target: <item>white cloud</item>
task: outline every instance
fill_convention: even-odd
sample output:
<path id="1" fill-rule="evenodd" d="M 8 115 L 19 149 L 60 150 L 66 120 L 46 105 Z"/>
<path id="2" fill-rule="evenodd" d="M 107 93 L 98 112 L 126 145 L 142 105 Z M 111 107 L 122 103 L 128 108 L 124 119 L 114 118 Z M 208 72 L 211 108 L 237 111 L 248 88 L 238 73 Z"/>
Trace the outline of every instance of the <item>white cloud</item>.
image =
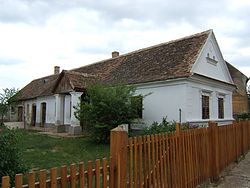
<path id="1" fill-rule="evenodd" d="M 230 0 L 202 2 L 197 0 L 187 1 L 168 1 L 158 0 L 153 2 L 148 0 L 122 1 L 105 0 L 98 2 L 85 0 L 85 1 L 74 0 L 70 1 L 65 0 L 57 1 L 36 0 L 32 1 L 24 0 L 0 0 L 0 87 L 22 87 L 33 79 L 53 73 L 53 67 L 58 64 L 63 69 L 70 69 L 111 57 L 111 51 L 116 50 L 124 53 L 182 37 L 209 29 L 214 29 L 215 34 L 225 59 L 235 66 L 240 68 L 246 75 L 250 76 L 249 66 L 250 40 L 249 18 L 250 14 L 249 9 L 250 5 L 248 1 L 242 0 L 236 1 Z"/>

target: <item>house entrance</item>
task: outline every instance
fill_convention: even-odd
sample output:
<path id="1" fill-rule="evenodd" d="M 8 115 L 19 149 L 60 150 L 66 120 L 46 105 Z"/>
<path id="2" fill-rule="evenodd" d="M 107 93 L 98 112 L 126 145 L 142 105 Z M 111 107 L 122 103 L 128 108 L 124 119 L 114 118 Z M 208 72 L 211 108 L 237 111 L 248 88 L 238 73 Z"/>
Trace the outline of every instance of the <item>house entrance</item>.
<path id="1" fill-rule="evenodd" d="M 46 122 L 46 103 L 41 103 L 41 125 L 43 128 Z"/>
<path id="2" fill-rule="evenodd" d="M 35 126 L 36 122 L 36 106 L 34 103 L 32 106 L 32 113 L 31 122 L 31 126 Z"/>
<path id="3" fill-rule="evenodd" d="M 19 107 L 18 108 L 18 122 L 22 122 L 23 120 L 23 107 L 21 106 Z"/>

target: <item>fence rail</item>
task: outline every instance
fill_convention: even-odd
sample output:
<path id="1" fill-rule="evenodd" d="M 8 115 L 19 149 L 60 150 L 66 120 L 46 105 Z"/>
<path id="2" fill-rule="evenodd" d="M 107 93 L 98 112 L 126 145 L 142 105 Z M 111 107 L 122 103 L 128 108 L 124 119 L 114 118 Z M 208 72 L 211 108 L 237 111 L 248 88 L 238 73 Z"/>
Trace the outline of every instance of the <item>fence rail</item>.
<path id="1" fill-rule="evenodd" d="M 166 187 L 170 188 L 195 187 L 199 184 L 209 180 L 216 181 L 219 177 L 220 172 L 233 162 L 238 160 L 240 156 L 245 155 L 250 147 L 250 121 L 243 121 L 239 122 L 234 122 L 229 125 L 217 126 L 215 122 L 210 122 L 208 127 L 182 131 L 179 124 L 177 124 L 175 133 L 166 133 L 128 138 L 127 132 L 119 127 L 111 131 L 110 154 L 110 163 L 106 159 L 100 160 L 96 160 L 95 165 L 90 161 L 86 167 L 81 162 L 77 167 L 74 163 L 70 167 L 70 174 L 67 174 L 67 167 L 63 165 L 60 169 L 52 168 L 50 172 L 50 178 L 46 180 L 46 170 L 39 171 L 39 181 L 35 182 L 35 173 L 31 171 L 28 175 L 28 185 L 23 185 L 23 177 L 20 173 L 16 175 L 15 186 L 17 188 L 60 187 L 64 188 L 69 187 L 89 187 L 116 187 L 120 188 L 127 187 L 131 188 L 136 187 Z M 10 181 L 8 176 L 2 177 L 2 188 L 10 188 Z"/>

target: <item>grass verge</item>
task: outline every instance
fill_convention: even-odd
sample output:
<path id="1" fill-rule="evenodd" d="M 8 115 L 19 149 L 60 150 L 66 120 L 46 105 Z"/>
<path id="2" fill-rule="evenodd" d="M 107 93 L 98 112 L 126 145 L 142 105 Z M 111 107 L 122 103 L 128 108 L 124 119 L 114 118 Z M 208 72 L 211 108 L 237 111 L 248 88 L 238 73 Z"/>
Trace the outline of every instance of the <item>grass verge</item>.
<path id="1" fill-rule="evenodd" d="M 100 159 L 104 157 L 109 157 L 109 145 L 101 144 L 97 144 L 91 141 L 90 138 L 85 137 L 73 138 L 60 138 L 52 137 L 47 135 L 39 134 L 38 132 L 32 131 L 22 130 L 18 130 L 20 137 L 19 142 L 19 146 L 23 154 L 23 158 L 26 165 L 31 169 L 39 170 L 40 169 L 49 169 L 53 167 L 59 167 L 63 165 L 68 165 L 71 163 L 77 163 L 81 161 L 87 162 L 89 160 L 95 161 L 95 159 Z"/>

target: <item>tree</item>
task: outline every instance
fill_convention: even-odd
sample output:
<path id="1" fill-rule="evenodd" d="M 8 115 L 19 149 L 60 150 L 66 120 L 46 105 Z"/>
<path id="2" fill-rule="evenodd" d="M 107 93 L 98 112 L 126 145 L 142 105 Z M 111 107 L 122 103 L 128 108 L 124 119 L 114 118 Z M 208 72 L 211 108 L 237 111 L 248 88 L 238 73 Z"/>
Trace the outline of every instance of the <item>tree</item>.
<path id="1" fill-rule="evenodd" d="M 8 106 L 12 103 L 14 102 L 14 96 L 18 91 L 18 89 L 12 88 L 11 89 L 5 88 L 7 89 L 3 89 L 3 93 L 0 93 L 0 113 L 1 117 L 0 124 L 4 123 L 3 122 L 4 116 L 8 111 Z"/>
<path id="2" fill-rule="evenodd" d="M 141 97 L 137 97 L 131 100 L 135 93 L 135 87 L 123 85 L 122 84 L 110 87 L 101 85 L 100 83 L 90 83 L 87 87 L 85 94 L 82 101 L 76 108 L 77 109 L 75 115 L 77 119 L 79 119 L 92 135 L 96 142 L 102 142 L 104 143 L 109 141 L 110 130 L 117 126 L 121 124 L 128 124 L 136 118 L 140 117 L 140 111 L 142 110 L 142 106 L 141 102 L 138 102 Z"/>
<path id="3" fill-rule="evenodd" d="M 10 176 L 12 187 L 14 182 L 15 176 L 15 174 L 20 173 L 27 171 L 27 167 L 25 166 L 21 156 L 22 154 L 19 148 L 18 147 L 18 139 L 19 141 L 21 135 L 17 133 L 20 131 L 18 130 L 10 130 L 3 126 L 1 127 L 0 128 L 0 176 L 0 181 L 3 176 Z M 0 188 L 1 186 L 1 181 L 0 182 Z"/>

